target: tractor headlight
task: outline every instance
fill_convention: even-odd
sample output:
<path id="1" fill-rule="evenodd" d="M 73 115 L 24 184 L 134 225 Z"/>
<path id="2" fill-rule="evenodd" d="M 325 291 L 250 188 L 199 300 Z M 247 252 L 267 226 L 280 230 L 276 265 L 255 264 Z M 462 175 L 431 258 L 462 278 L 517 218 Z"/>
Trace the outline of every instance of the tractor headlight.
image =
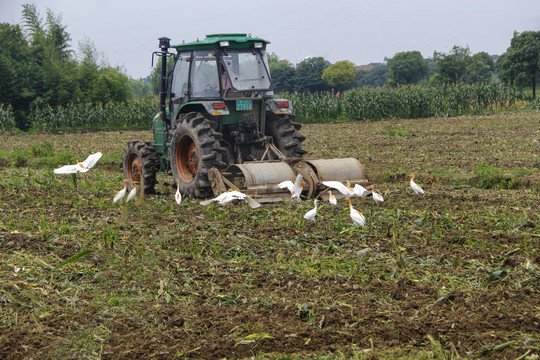
<path id="1" fill-rule="evenodd" d="M 228 47 L 229 45 L 229 41 L 220 41 L 220 46 L 223 47 Z"/>
<path id="2" fill-rule="evenodd" d="M 254 48 L 259 49 L 263 47 L 263 43 L 261 42 L 255 42 L 254 44 Z"/>

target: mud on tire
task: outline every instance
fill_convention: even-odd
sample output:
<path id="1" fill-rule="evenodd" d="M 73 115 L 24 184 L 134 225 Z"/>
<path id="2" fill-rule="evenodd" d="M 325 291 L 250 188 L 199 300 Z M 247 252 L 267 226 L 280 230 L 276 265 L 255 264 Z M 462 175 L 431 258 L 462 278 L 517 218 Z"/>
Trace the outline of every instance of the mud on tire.
<path id="1" fill-rule="evenodd" d="M 274 143 L 283 154 L 288 157 L 296 157 L 300 158 L 308 152 L 302 149 L 302 142 L 306 139 L 300 133 L 301 124 L 294 121 L 294 115 L 280 115 L 267 111 L 266 118 L 265 133 L 273 137 Z"/>
<path id="2" fill-rule="evenodd" d="M 138 140 L 127 143 L 129 147 L 125 148 L 125 153 L 122 158 L 122 171 L 125 179 L 129 180 L 128 183 L 128 191 L 132 188 L 134 183 L 142 184 L 142 180 L 144 179 L 144 188 L 145 194 L 151 194 L 155 193 L 155 186 L 157 183 L 156 175 L 159 170 L 160 163 L 154 147 L 151 143 Z"/>
<path id="3" fill-rule="evenodd" d="M 179 182 L 181 192 L 185 196 L 193 198 L 207 197 L 212 195 L 211 185 L 208 179 L 208 172 L 211 168 L 224 169 L 227 165 L 224 159 L 226 159 L 226 149 L 221 146 L 222 134 L 216 131 L 213 127 L 213 123 L 200 113 L 193 112 L 180 115 L 178 125 L 174 131 L 169 151 L 171 167 L 175 181 Z"/>

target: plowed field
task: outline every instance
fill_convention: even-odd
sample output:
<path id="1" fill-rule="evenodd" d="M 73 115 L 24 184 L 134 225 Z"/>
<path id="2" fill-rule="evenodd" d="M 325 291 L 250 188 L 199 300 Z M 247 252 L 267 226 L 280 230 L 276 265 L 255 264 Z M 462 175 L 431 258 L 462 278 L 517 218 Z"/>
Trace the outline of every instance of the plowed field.
<path id="1" fill-rule="evenodd" d="M 353 198 L 353 206 L 365 214 L 366 228 L 352 227 L 347 201 L 341 199 L 336 207 L 324 202 L 314 223 L 303 221 L 303 214 L 313 207 L 313 200 L 267 204 L 253 211 L 244 203 L 202 206 L 192 198 L 177 206 L 170 177 L 159 174 L 158 193 L 130 203 L 112 204 L 112 197 L 121 187 L 121 156 L 128 140 L 151 140 L 151 131 L 137 132 L 124 131 L 26 135 L 0 135 L 0 359 L 108 359 L 245 358 L 268 359 L 313 358 L 324 359 L 374 358 L 539 358 L 540 345 L 540 112 L 517 112 L 489 116 L 304 125 L 302 129 L 309 158 L 357 157 L 364 163 L 369 179 L 386 200 L 377 207 L 371 197 Z M 51 169 L 100 150 L 104 155 L 96 166 L 73 181 L 70 175 L 54 175 Z M 412 173 L 427 195 L 417 197 L 409 187 L 406 175 Z"/>

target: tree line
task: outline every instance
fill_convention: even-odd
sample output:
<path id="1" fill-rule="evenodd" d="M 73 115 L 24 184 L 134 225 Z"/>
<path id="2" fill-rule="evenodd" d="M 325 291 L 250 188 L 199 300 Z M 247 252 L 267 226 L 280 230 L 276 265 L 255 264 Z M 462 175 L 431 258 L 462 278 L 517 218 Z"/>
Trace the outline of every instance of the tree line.
<path id="1" fill-rule="evenodd" d="M 499 56 L 492 56 L 485 52 L 471 54 L 469 47 L 454 46 L 449 53 L 435 52 L 432 58 L 424 59 L 419 51 L 408 51 L 396 53 L 393 58 L 386 58 L 384 63 L 375 65 L 371 70 L 357 70 L 354 64 L 347 60 L 341 61 L 331 64 L 322 57 L 314 57 L 303 60 L 295 67 L 286 60 L 280 60 L 276 54 L 269 55 L 269 64 L 274 85 L 275 92 L 319 92 L 333 89 L 337 91 L 366 86 L 372 87 L 410 85 L 415 84 L 441 86 L 447 85 L 486 84 L 498 81 L 521 88 L 530 87 L 534 98 L 537 79 L 540 74 L 540 32 L 526 31 L 521 33 L 514 33 L 510 46 L 505 53 Z"/>
<path id="2" fill-rule="evenodd" d="M 49 106 L 55 108 L 75 103 L 94 104 L 105 104 L 111 102 L 125 102 L 132 98 L 134 92 L 149 93 L 150 91 L 136 81 L 129 79 L 122 69 L 109 66 L 104 58 L 96 49 L 94 44 L 88 39 L 79 42 L 79 56 L 71 48 L 71 38 L 60 16 L 47 9 L 45 19 L 38 11 L 35 4 L 24 4 L 22 12 L 23 25 L 4 23 L 0 23 L 0 105 L 9 106 L 13 110 L 17 127 L 24 130 L 28 129 L 30 124 L 28 114 L 32 110 Z"/>

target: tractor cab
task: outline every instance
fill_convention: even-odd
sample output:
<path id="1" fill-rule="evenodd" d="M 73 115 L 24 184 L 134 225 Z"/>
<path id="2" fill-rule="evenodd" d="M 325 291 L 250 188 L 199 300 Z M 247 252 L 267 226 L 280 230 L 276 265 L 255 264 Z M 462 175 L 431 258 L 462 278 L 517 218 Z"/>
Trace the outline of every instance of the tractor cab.
<path id="1" fill-rule="evenodd" d="M 171 100 L 175 103 L 182 104 L 191 100 L 204 99 L 234 99 L 240 97 L 256 97 L 262 93 L 272 90 L 265 50 L 259 49 L 230 50 L 224 49 L 202 50 L 182 52 L 178 54 L 173 74 L 173 80 L 171 86 Z"/>
<path id="2" fill-rule="evenodd" d="M 219 35 L 208 35 L 206 40 L 173 46 L 177 51 L 175 65 L 170 77 L 169 108 L 171 119 L 175 119 L 180 112 L 193 109 L 200 105 L 212 116 L 227 116 L 236 111 L 253 111 L 253 101 L 260 101 L 265 97 L 273 96 L 266 52 L 265 48 L 267 41 L 249 37 L 245 34 L 221 34 Z M 221 123 L 234 123 L 236 119 L 222 119 Z"/>

